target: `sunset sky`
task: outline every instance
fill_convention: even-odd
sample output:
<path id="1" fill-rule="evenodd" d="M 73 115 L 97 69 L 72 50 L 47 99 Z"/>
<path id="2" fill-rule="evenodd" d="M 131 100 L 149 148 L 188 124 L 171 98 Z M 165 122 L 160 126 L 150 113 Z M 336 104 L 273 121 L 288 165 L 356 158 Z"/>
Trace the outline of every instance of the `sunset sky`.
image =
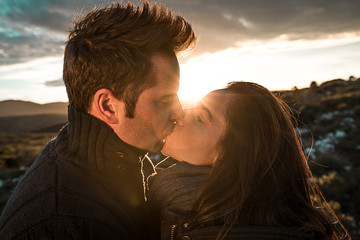
<path id="1" fill-rule="evenodd" d="M 278 90 L 308 87 L 312 81 L 321 82 L 337 78 L 346 79 L 350 76 L 360 77 L 360 0 L 354 0 L 193 0 L 162 0 L 157 3 L 163 3 L 190 21 L 199 37 L 198 46 L 190 55 L 181 56 L 181 83 L 179 95 L 183 98 L 197 98 L 212 90 L 223 86 L 229 81 L 242 80 L 256 82 L 272 90 Z M 112 1 L 90 0 L 0 0 L 0 100 L 15 99 L 44 103 L 58 101 L 67 101 L 66 92 L 62 82 L 62 72 L 64 44 L 74 16 L 79 15 L 80 10 L 88 11 L 96 5 L 105 6 Z"/>

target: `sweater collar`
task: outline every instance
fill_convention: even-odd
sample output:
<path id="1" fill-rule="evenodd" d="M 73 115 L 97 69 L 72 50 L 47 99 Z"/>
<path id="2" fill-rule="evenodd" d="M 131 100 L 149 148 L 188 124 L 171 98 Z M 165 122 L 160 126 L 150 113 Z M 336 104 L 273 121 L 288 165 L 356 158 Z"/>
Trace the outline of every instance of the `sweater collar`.
<path id="1" fill-rule="evenodd" d="M 74 158 L 72 158 L 76 163 L 82 165 L 84 164 L 90 167 L 107 172 L 112 169 L 120 171 L 124 164 L 136 164 L 144 158 L 147 152 L 134 147 L 121 140 L 113 130 L 113 129 L 104 122 L 97 118 L 87 113 L 80 111 L 69 105 L 68 110 L 68 116 L 69 124 L 61 131 L 66 131 L 68 135 L 68 150 Z"/>

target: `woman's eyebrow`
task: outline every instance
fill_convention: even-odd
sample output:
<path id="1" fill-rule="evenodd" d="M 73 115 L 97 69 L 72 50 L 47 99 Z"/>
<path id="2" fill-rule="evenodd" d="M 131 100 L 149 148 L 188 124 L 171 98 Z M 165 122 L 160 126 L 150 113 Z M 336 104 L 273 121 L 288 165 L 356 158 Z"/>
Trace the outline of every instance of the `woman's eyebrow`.
<path id="1" fill-rule="evenodd" d="M 204 104 L 201 103 L 198 105 L 200 109 L 205 110 L 203 111 L 207 112 L 209 119 L 212 120 L 212 115 L 210 111 Z"/>

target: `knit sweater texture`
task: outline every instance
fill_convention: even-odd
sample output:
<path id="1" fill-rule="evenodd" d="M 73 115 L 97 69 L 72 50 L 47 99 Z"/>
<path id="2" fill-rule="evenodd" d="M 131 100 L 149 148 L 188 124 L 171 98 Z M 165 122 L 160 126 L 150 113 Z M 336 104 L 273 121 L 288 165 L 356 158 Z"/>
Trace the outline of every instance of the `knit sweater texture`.
<path id="1" fill-rule="evenodd" d="M 152 176 L 149 181 L 150 183 L 149 200 L 154 204 L 161 208 L 161 221 L 171 221 L 178 220 L 189 215 L 192 209 L 196 195 L 201 184 L 206 178 L 212 166 L 198 166 L 192 165 L 186 162 L 178 162 L 165 169 L 162 169 L 157 165 L 157 174 Z"/>
<path id="2" fill-rule="evenodd" d="M 0 239 L 101 239 L 159 239 L 159 217 L 155 209 L 150 206 L 146 200 L 146 179 L 156 171 L 144 151 L 135 148 L 122 141 L 107 124 L 88 114 L 77 110 L 69 106 L 69 121 L 54 140 L 50 141 L 32 165 L 16 188 L 8 202 L 0 218 Z"/>
<path id="3" fill-rule="evenodd" d="M 150 178 L 150 186 L 149 197 L 150 201 L 159 206 L 161 210 L 161 240 L 189 239 L 194 240 L 214 240 L 223 229 L 221 222 L 210 223 L 205 226 L 191 226 L 187 221 L 191 220 L 191 211 L 199 189 L 208 176 L 211 169 L 211 166 L 195 166 L 185 162 L 177 162 L 170 158 L 158 164 L 156 168 L 158 173 Z M 272 239 L 283 240 L 312 240 L 316 239 L 315 233 L 292 227 L 268 226 L 243 226 L 236 224 L 227 235 L 225 239 L 230 240 L 240 239 L 247 240 L 268 240 Z M 224 192 L 226 195 L 226 188 Z"/>

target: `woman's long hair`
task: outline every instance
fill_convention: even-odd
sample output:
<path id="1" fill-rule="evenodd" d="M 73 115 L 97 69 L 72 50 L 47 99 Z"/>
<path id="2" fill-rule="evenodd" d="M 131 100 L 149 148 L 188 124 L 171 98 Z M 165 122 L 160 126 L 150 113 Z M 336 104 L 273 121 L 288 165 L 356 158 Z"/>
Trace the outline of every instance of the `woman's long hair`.
<path id="1" fill-rule="evenodd" d="M 305 231 L 314 231 L 319 239 L 342 239 L 335 225 L 339 226 L 345 236 L 346 230 L 340 223 L 334 224 L 338 219 L 326 202 L 317 187 L 312 181 L 312 176 L 298 139 L 289 109 L 285 104 L 265 88 L 254 83 L 244 82 L 232 82 L 223 90 L 229 100 L 225 118 L 227 123 L 225 133 L 219 144 L 220 153 L 208 178 L 200 191 L 194 207 L 194 225 L 204 225 L 215 222 L 220 222 L 223 226 L 217 238 L 224 238 L 235 224 L 245 225 L 272 226 L 283 226 L 296 227 Z"/>

